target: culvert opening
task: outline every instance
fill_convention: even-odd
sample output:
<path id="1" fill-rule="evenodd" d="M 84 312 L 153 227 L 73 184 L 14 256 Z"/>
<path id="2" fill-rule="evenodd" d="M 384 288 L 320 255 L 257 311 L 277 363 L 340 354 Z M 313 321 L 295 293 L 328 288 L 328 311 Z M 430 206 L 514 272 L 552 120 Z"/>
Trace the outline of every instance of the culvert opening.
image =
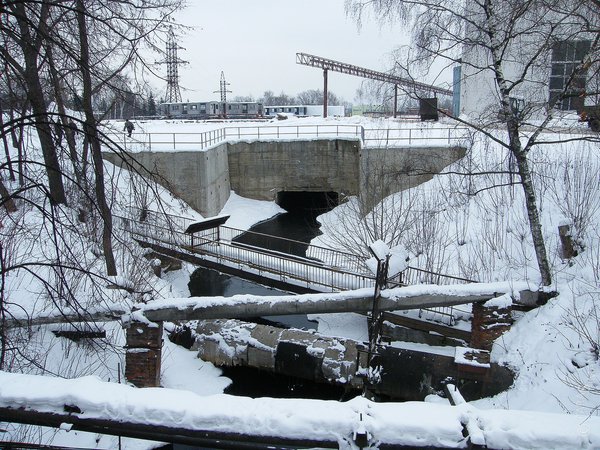
<path id="1" fill-rule="evenodd" d="M 333 191 L 325 192 L 291 191 L 282 191 L 277 193 L 276 203 L 290 213 L 295 213 L 307 216 L 315 217 L 330 210 L 339 204 L 339 194 Z"/>

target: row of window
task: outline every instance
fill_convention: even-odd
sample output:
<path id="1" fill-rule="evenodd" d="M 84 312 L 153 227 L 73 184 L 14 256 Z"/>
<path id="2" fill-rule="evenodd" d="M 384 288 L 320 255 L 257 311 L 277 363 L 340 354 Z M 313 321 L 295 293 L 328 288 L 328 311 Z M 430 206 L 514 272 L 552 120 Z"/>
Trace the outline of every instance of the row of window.
<path id="1" fill-rule="evenodd" d="M 556 43 L 553 47 L 552 52 L 551 68 L 549 84 L 549 100 L 551 104 L 555 104 L 555 107 L 562 110 L 575 110 L 579 111 L 583 108 L 587 77 L 587 69 L 581 67 L 582 62 L 588 53 L 591 47 L 591 41 L 587 40 L 579 41 L 564 41 Z"/>
<path id="2" fill-rule="evenodd" d="M 202 113 L 206 112 L 207 108 L 206 103 L 194 103 L 190 104 L 169 104 L 169 111 L 183 111 L 184 113 L 188 111 L 198 111 Z M 229 111 L 240 111 L 243 113 L 248 113 L 249 110 L 254 111 L 261 111 L 261 106 L 257 104 L 240 103 L 228 103 L 227 107 Z M 220 109 L 220 104 L 215 102 L 216 103 L 209 103 L 212 107 L 213 113 Z"/>

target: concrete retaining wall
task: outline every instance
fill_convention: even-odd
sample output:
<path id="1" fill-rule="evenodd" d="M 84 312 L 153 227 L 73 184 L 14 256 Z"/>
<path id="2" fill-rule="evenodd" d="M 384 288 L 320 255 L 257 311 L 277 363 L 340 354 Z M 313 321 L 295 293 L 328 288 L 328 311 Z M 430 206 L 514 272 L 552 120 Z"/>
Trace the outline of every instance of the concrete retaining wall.
<path id="1" fill-rule="evenodd" d="M 330 140 L 255 142 L 242 142 L 230 144 L 229 153 L 229 168 L 232 189 L 241 196 L 263 200 L 275 200 L 278 192 L 283 191 L 334 192 L 357 195 L 359 191 L 359 174 L 360 140 Z"/>
<path id="2" fill-rule="evenodd" d="M 371 148 L 362 149 L 359 172 L 360 176 L 359 189 L 361 201 L 366 213 L 384 198 L 393 193 L 414 187 L 431 179 L 435 174 L 440 172 L 443 168 L 465 156 L 465 147 L 455 147 L 441 146 L 439 147 Z"/>
<path id="3" fill-rule="evenodd" d="M 366 344 L 348 339 L 327 337 L 313 332 L 294 329 L 288 330 L 230 319 L 231 320 L 199 321 L 192 349 L 198 351 L 198 357 L 221 367 L 246 366 L 323 383 L 342 385 L 355 389 L 361 389 L 365 380 L 356 373 L 362 368 L 361 373 L 368 367 L 367 354 L 359 349 L 366 349 Z M 513 373 L 505 367 L 492 363 L 486 367 L 466 366 L 456 361 L 454 357 L 380 345 L 375 364 L 381 367 L 380 382 L 371 388 L 375 394 L 385 397 L 408 400 L 422 400 L 434 391 L 440 390 L 447 377 L 452 377 L 466 399 L 471 400 L 496 394 L 506 389 L 513 383 Z"/>
<path id="4" fill-rule="evenodd" d="M 278 191 L 334 192 L 347 195 L 360 195 L 366 213 L 387 195 L 415 186 L 426 181 L 446 166 L 464 156 L 466 149 L 459 147 L 423 147 L 362 149 L 360 139 L 323 139 L 319 140 L 223 143 L 205 151 L 169 152 L 143 152 L 126 155 L 127 161 L 120 155 L 105 153 L 103 158 L 119 166 L 139 170 L 142 166 L 153 175 L 157 181 L 206 217 L 217 215 L 225 204 L 232 189 L 241 196 L 261 200 L 276 200 Z"/>
<path id="5" fill-rule="evenodd" d="M 228 162 L 228 144 L 224 143 L 205 151 L 191 152 L 141 152 L 127 155 L 126 162 L 120 154 L 104 153 L 103 157 L 115 165 L 126 168 L 132 168 L 144 174 L 149 172 L 158 183 L 169 189 L 172 193 L 186 202 L 205 217 L 217 215 L 228 200 L 231 190 Z"/>

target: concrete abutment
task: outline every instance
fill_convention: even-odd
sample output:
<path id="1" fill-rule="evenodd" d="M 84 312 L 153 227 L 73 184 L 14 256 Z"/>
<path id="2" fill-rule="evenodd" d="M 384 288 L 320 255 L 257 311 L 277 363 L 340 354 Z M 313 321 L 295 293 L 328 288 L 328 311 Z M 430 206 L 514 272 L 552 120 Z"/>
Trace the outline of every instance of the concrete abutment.
<path id="1" fill-rule="evenodd" d="M 104 158 L 113 164 L 151 176 L 158 182 L 206 217 L 217 215 L 228 200 L 231 190 L 244 197 L 260 200 L 276 201 L 280 192 L 320 192 L 335 193 L 340 197 L 360 195 L 366 208 L 371 208 L 388 195 L 417 185 L 424 182 L 448 165 L 464 156 L 465 148 L 453 146 L 389 148 L 362 148 L 360 139 L 317 139 L 313 140 L 281 141 L 225 142 L 209 149 L 200 151 L 144 152 L 121 154 L 105 153 Z"/>

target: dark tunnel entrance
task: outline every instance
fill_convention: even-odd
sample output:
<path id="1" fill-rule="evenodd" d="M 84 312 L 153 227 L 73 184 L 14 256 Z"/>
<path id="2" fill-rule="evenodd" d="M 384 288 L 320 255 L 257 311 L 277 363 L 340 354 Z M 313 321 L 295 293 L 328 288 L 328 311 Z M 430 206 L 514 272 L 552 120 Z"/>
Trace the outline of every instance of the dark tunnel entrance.
<path id="1" fill-rule="evenodd" d="M 283 208 L 290 213 L 298 213 L 314 219 L 319 215 L 328 211 L 339 204 L 339 193 L 330 191 L 331 192 L 286 191 L 282 191 L 277 193 L 277 198 L 276 202 Z"/>

